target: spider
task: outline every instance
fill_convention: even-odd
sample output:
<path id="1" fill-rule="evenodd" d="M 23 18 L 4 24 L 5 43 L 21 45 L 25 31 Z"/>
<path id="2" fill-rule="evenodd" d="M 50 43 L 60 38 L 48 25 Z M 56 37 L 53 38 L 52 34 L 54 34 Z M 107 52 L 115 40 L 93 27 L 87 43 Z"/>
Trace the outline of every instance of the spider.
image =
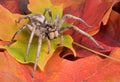
<path id="1" fill-rule="evenodd" d="M 34 74 L 36 70 L 39 56 L 40 55 L 40 51 L 42 42 L 42 39 L 46 38 L 47 39 L 48 47 L 48 54 L 50 53 L 51 43 L 50 45 L 50 40 L 54 39 L 58 37 L 60 37 L 61 38 L 59 44 L 60 45 L 62 45 L 63 39 L 64 41 L 63 37 L 62 32 L 64 32 L 64 31 L 72 28 L 76 31 L 82 34 L 87 37 L 95 43 L 99 48 L 103 49 L 103 47 L 99 45 L 97 41 L 90 35 L 77 27 L 78 26 L 71 25 L 63 27 L 62 26 L 62 25 L 64 22 L 66 18 L 70 18 L 75 19 L 82 22 L 84 24 L 88 27 L 92 27 L 91 26 L 87 24 L 84 20 L 78 17 L 74 16 L 70 14 L 65 14 L 60 20 L 60 17 L 57 13 L 53 23 L 52 19 L 53 17 L 52 18 L 52 13 L 50 9 L 46 8 L 43 14 L 35 14 L 31 16 L 27 16 L 29 15 L 25 16 L 19 17 L 17 21 L 16 19 L 16 23 L 21 23 L 19 22 L 23 19 L 28 19 L 28 23 L 23 25 L 23 26 L 19 28 L 13 36 L 10 41 L 10 43 L 13 42 L 16 35 L 26 28 L 28 28 L 30 32 L 30 37 L 28 43 L 28 45 L 26 53 L 25 61 L 27 61 L 29 53 L 30 46 L 32 42 L 32 40 L 35 34 L 38 38 L 38 47 L 37 49 L 35 62 L 34 67 L 32 74 L 32 77 L 34 77 Z M 48 14 L 49 18 L 48 20 L 45 16 L 47 12 Z"/>

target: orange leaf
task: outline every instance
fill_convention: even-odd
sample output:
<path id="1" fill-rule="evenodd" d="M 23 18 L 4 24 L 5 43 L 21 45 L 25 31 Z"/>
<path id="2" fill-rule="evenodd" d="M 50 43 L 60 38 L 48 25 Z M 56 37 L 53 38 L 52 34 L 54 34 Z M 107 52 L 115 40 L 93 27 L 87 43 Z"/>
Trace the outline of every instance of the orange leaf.
<path id="1" fill-rule="evenodd" d="M 30 71 L 27 70 L 24 66 L 19 63 L 13 58 L 9 55 L 8 56 L 8 52 L 5 50 L 0 50 L 0 82 L 30 82 L 32 80 L 30 74 L 29 75 Z"/>
<path id="2" fill-rule="evenodd" d="M 119 76 L 120 76 L 119 71 L 120 73 L 120 63 L 107 58 L 102 58 L 98 56 L 95 54 L 91 53 L 76 46 L 73 47 L 76 49 L 78 58 L 76 58 L 70 53 L 66 56 L 63 58 L 60 57 L 65 54 L 67 53 L 64 53 L 68 50 L 64 49 L 63 50 L 62 54 L 61 51 L 61 47 L 57 49 L 50 59 L 46 64 L 44 72 L 42 72 L 38 69 L 37 69 L 34 81 L 37 82 L 81 82 L 79 81 L 85 82 L 83 81 L 92 82 L 96 81 L 99 82 L 111 82 L 109 81 L 115 82 L 119 82 L 120 80 Z M 72 5 L 71 0 L 68 0 L 63 2 L 62 0 L 58 0 L 59 3 L 58 3 L 53 0 L 52 0 L 54 4 L 57 3 L 57 5 L 64 3 L 64 14 L 68 13 L 71 14 L 81 17 L 91 25 L 95 28 L 87 29 L 81 24 L 78 21 L 74 20 L 67 20 L 67 22 L 74 22 L 74 25 L 76 25 L 81 29 L 86 30 L 84 31 L 89 31 L 91 35 L 95 35 L 95 39 L 105 48 L 105 50 L 101 50 L 96 47 L 89 39 L 80 35 L 72 30 L 67 31 L 66 33 L 71 35 L 74 39 L 76 42 L 81 43 L 87 46 L 87 47 L 91 47 L 92 49 L 97 50 L 101 52 L 103 52 L 109 55 L 109 53 L 111 57 L 115 57 L 119 59 L 120 59 L 119 52 L 120 54 L 120 38 L 119 32 L 120 22 L 120 15 L 116 12 L 111 9 L 115 1 L 118 1 L 116 0 L 96 0 L 92 1 L 88 0 L 80 0 L 80 3 L 77 3 L 73 1 L 72 0 L 73 4 Z M 31 69 L 33 69 L 29 66 L 24 65 L 23 67 L 19 70 L 18 69 L 17 72 L 22 71 L 22 73 L 26 72 L 25 73 L 25 75 L 23 74 L 24 75 L 27 79 L 27 81 L 32 81 L 32 79 L 30 77 Z M 16 75 L 16 72 L 12 71 L 11 73 L 18 77 L 21 77 Z M 22 64 L 16 64 L 18 65 L 14 64 L 13 63 L 13 67 L 16 65 L 15 67 L 20 67 L 18 66 Z M 3 57 L 2 56 L 1 62 L 3 61 L 2 59 L 5 59 L 5 57 Z M 101 24 L 101 22 L 104 22 L 104 25 Z M 12 58 L 10 56 L 10 61 L 8 62 L 10 62 Z M 7 72 L 11 71 L 12 69 L 11 70 L 9 69 Z M 70 3 L 70 5 L 68 5 L 65 4 Z M 5 63 L 5 65 L 8 65 L 8 63 Z M 3 64 L 1 64 L 1 67 L 3 67 Z M 22 68 L 24 68 L 24 72 L 23 72 Z M 5 76 L 8 78 L 8 77 L 5 73 Z M 23 76 L 22 77 L 22 79 L 25 80 Z M 80 58 L 80 57 L 84 57 L 85 58 Z M 16 77 L 14 80 L 16 81 Z M 11 79 L 14 78 L 13 76 Z M 2 71 L 4 70 L 2 69 L 1 69 Z M 14 70 L 16 70 L 17 69 L 13 69 Z M 4 74 L 0 74 L 3 75 L 4 75 Z M 76 1 L 78 0 L 74 0 Z M 27 67 L 27 71 L 26 69 Z"/>

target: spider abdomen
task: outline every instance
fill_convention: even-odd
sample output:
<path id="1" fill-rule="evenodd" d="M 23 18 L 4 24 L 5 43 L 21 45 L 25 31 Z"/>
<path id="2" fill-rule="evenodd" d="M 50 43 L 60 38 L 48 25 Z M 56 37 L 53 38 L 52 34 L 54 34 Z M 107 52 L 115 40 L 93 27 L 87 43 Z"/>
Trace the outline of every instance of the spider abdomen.
<path id="1" fill-rule="evenodd" d="M 45 18 L 46 17 L 41 14 L 36 14 L 32 16 L 31 17 L 32 22 L 42 24 L 44 22 Z"/>

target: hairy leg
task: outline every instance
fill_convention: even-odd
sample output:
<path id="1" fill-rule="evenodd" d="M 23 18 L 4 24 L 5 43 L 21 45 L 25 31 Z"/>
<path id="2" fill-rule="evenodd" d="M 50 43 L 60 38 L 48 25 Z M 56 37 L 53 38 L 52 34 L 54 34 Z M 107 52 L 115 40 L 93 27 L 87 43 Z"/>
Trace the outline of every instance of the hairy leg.
<path id="1" fill-rule="evenodd" d="M 37 48 L 36 58 L 33 71 L 32 76 L 34 79 L 34 74 L 36 70 L 39 57 L 41 48 L 42 40 L 42 36 L 40 34 L 38 42 L 38 50 Z"/>
<path id="2" fill-rule="evenodd" d="M 54 21 L 54 25 L 58 28 L 60 27 L 58 26 L 60 21 L 60 17 L 59 14 L 56 14 Z"/>
<path id="3" fill-rule="evenodd" d="M 73 26 L 68 26 L 64 27 L 59 31 L 63 32 L 65 30 L 73 28 L 74 30 L 78 32 L 87 37 L 91 40 L 94 42 L 92 43 L 95 43 L 99 48 L 104 49 L 92 36 L 86 32 L 80 29 L 76 26 L 71 25 Z"/>
<path id="4" fill-rule="evenodd" d="M 36 28 L 37 27 L 33 27 L 33 29 L 31 33 L 30 38 L 28 44 L 26 55 L 25 60 L 24 59 L 25 63 L 28 58 L 30 47 L 32 41 Z M 31 28 L 29 24 L 28 28 Z"/>
<path id="5" fill-rule="evenodd" d="M 64 40 L 63 35 L 60 35 L 60 43 L 59 41 L 58 46 L 61 46 L 62 45 Z"/>
<path id="6" fill-rule="evenodd" d="M 84 24 L 88 27 L 93 27 L 89 25 L 84 21 L 84 20 L 78 17 L 74 16 L 70 14 L 65 14 L 60 21 L 59 26 L 60 28 L 61 26 L 66 19 L 69 18 L 75 19 L 82 22 Z"/>
<path id="7" fill-rule="evenodd" d="M 15 21 L 16 25 L 17 23 L 21 23 L 19 22 L 23 19 L 29 19 L 30 21 L 30 17 L 28 16 L 22 16 L 20 17 L 16 20 Z"/>
<path id="8" fill-rule="evenodd" d="M 45 17 L 47 11 L 49 16 L 50 17 L 49 22 L 52 23 L 52 13 L 50 9 L 46 8 L 43 14 Z"/>
<path id="9" fill-rule="evenodd" d="M 14 40 L 17 34 L 18 34 L 27 27 L 25 26 L 27 25 L 24 25 L 18 29 L 13 36 L 10 41 L 7 45 L 9 46 Z"/>
<path id="10" fill-rule="evenodd" d="M 50 54 L 51 46 L 50 40 L 46 37 L 46 38 L 48 45 L 48 52 L 46 53 Z"/>

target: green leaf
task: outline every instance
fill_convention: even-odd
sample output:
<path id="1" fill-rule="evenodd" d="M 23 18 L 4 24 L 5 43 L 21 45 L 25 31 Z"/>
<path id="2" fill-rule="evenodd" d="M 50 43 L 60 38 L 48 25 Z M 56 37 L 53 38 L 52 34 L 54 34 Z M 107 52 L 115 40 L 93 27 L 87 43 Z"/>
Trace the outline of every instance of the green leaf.
<path id="1" fill-rule="evenodd" d="M 26 56 L 26 51 L 30 35 L 30 33 L 26 30 L 24 30 L 16 36 L 15 40 L 18 40 L 9 47 L 5 46 L 5 47 L 8 51 L 15 59 L 21 63 L 34 63 L 34 62 L 36 58 L 36 56 L 35 58 L 37 50 L 38 42 L 38 37 L 34 37 L 30 48 L 29 57 L 27 61 L 28 62 L 24 62 L 25 54 Z M 18 29 L 19 28 L 27 22 L 26 20 L 21 22 L 21 23 L 17 25 L 16 26 L 14 22 L 19 16 L 20 18 L 20 15 L 16 15 L 11 13 L 4 8 L 0 6 L 2 12 L 0 12 L 0 19 L 1 23 L 0 21 L 1 26 L 0 30 L 2 30 L 0 34 L 0 39 L 10 41 L 10 40 L 14 34 Z M 61 17 L 62 15 L 62 7 L 60 6 L 55 6 L 50 3 L 50 0 L 36 0 L 34 1 L 32 0 L 32 3 L 30 0 L 30 7 L 33 12 L 33 14 L 36 13 L 43 13 L 44 8 L 50 8 L 53 14 L 53 17 L 55 17 L 55 14 L 60 14 Z M 42 71 L 43 71 L 46 64 L 51 57 L 58 46 L 57 47 L 58 42 L 59 44 L 60 38 L 58 38 L 51 41 L 51 49 L 50 54 L 47 54 L 48 50 L 48 48 L 47 41 L 43 39 L 40 55 L 38 63 L 38 65 Z M 74 50 L 72 46 L 72 42 L 73 42 L 72 38 L 68 35 L 65 35 L 64 37 L 64 41 L 62 46 L 67 47 L 73 51 L 74 55 L 76 55 Z M 4 16 L 5 17 L 7 17 L 3 19 L 5 20 L 2 20 Z M 47 5 L 46 3 L 47 1 Z M 11 22 L 10 20 L 11 18 Z M 7 33 L 8 32 L 10 33 Z"/>
<path id="2" fill-rule="evenodd" d="M 60 14 L 58 15 L 62 16 L 63 10 L 63 5 L 59 5 L 57 6 L 52 4 L 51 1 L 52 0 L 37 0 L 33 1 L 35 0 L 30 0 L 30 3 L 32 4 L 29 5 L 30 11 L 31 9 L 33 14 L 37 13 L 41 13 L 42 14 L 43 13 L 45 8 L 48 8 L 52 11 L 53 17 L 54 18 L 56 14 Z"/>
<path id="3" fill-rule="evenodd" d="M 37 45 L 38 47 L 37 41 L 38 41 L 37 39 L 39 38 L 35 37 L 34 38 L 32 42 L 29 54 L 29 58 L 28 58 L 27 62 L 24 62 L 24 60 L 26 53 L 27 46 L 29 38 L 29 34 L 26 35 L 26 34 L 22 37 L 27 37 L 16 42 L 9 47 L 6 47 L 6 48 L 12 56 L 16 58 L 16 60 L 17 60 L 22 63 L 34 63 L 34 60 L 37 58 L 35 58 L 37 50 Z M 50 54 L 47 54 L 48 50 L 48 48 L 47 41 L 43 39 L 41 50 L 39 59 L 38 64 L 38 66 L 42 69 L 40 70 L 44 70 L 44 68 L 47 62 L 53 54 L 55 50 L 58 46 L 57 47 L 58 42 L 59 44 L 60 38 L 58 38 L 51 41 L 51 49 Z M 72 46 L 72 42 L 73 42 L 72 38 L 68 35 L 65 35 L 64 37 L 64 41 L 62 46 L 64 46 L 69 48 L 74 51 L 73 52 L 75 55 L 75 52 Z M 25 30 L 23 33 L 24 35 Z"/>

